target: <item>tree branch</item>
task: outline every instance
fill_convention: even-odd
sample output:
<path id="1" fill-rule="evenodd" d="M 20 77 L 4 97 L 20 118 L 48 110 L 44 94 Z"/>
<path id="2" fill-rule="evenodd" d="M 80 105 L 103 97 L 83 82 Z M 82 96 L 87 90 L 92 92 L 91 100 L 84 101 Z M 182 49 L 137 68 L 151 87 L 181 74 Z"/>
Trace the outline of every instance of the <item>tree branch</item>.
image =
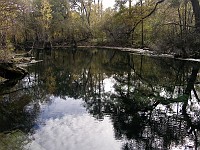
<path id="1" fill-rule="evenodd" d="M 196 91 L 194 87 L 192 88 L 194 89 L 192 89 L 196 98 L 199 103 L 200 101 L 200 100 Z"/>
<path id="2" fill-rule="evenodd" d="M 155 5 L 152 11 L 147 15 L 141 18 L 134 26 L 129 32 L 128 35 L 130 35 L 133 31 L 134 33 L 135 28 L 145 19 L 152 15 L 156 10 L 158 5 L 166 0 L 159 0 Z"/>

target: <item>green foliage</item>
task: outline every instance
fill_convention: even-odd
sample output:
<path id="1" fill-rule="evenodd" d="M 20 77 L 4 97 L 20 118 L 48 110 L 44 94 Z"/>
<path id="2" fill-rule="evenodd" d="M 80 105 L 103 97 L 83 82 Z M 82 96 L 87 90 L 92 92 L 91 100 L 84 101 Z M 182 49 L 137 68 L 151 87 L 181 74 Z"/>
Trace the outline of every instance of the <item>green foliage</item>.
<path id="1" fill-rule="evenodd" d="M 156 1 L 150 0 L 140 1 L 135 4 L 130 0 L 129 1 L 125 0 L 116 1 L 116 9 L 109 8 L 104 10 L 100 1 L 97 3 L 90 1 L 80 0 L 82 1 L 72 0 L 68 1 L 64 0 L 1 0 L 0 3 L 0 43 L 1 49 L 13 49 L 10 45 L 16 46 L 23 43 L 40 43 L 47 40 L 52 41 L 55 45 L 70 44 L 73 40 L 81 44 L 91 44 L 125 46 L 140 47 L 143 42 L 145 47 L 147 46 L 153 49 L 162 49 L 162 51 L 167 52 L 178 49 L 181 52 L 184 46 L 187 52 L 190 48 L 190 41 L 192 33 L 195 32 L 195 21 L 193 13 L 193 8 L 189 1 L 181 0 L 172 0 L 159 4 L 154 11 L 153 11 L 156 5 Z M 199 41 L 192 40 L 197 44 Z M 148 16 L 152 10 L 153 12 L 150 16 Z M 124 5 L 129 2 L 129 6 Z M 180 49 L 179 45 L 183 45 Z M 28 44 L 31 46 L 34 44 Z"/>
<path id="2" fill-rule="evenodd" d="M 14 150 L 19 150 L 23 149 L 25 144 L 26 144 L 29 142 L 27 140 L 27 143 L 25 142 L 24 142 L 27 138 L 27 136 L 22 131 L 18 130 L 5 134 L 0 134 L 0 140 L 1 138 L 0 145 L 0 150 L 4 150 L 8 149 L 12 150 L 16 149 Z"/>
<path id="3" fill-rule="evenodd" d="M 45 29 L 49 29 L 51 20 L 52 18 L 52 13 L 51 15 L 52 12 L 50 2 L 49 4 L 48 0 L 43 0 L 42 2 L 42 6 L 41 10 L 42 18 L 43 25 Z"/>
<path id="4" fill-rule="evenodd" d="M 179 7 L 181 3 L 181 1 L 179 0 L 171 0 L 170 3 L 171 3 L 171 7 Z"/>

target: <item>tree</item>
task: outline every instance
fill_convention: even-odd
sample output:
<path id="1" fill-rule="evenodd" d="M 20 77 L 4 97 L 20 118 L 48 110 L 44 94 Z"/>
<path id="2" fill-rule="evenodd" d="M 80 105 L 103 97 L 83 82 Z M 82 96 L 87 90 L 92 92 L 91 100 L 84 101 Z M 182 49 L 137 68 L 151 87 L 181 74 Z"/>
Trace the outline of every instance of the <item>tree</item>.
<path id="1" fill-rule="evenodd" d="M 5 59 L 10 59 L 10 54 L 13 49 L 14 51 L 14 45 L 16 41 L 16 34 L 18 30 L 17 28 L 18 18 L 21 12 L 19 11 L 23 10 L 24 5 L 23 4 L 20 0 L 0 0 L 0 60 Z"/>
<path id="2" fill-rule="evenodd" d="M 190 0 L 192 4 L 194 14 L 195 18 L 195 27 L 197 32 L 200 33 L 200 5 L 198 0 Z"/>
<path id="3" fill-rule="evenodd" d="M 0 47 L 4 49 L 7 48 L 10 39 L 8 38 L 11 36 L 12 28 L 14 27 L 17 16 L 17 12 L 20 6 L 18 5 L 17 1 L 13 0 L 0 0 L 0 37 L 1 35 L 0 42 L 1 46 Z"/>
<path id="4" fill-rule="evenodd" d="M 50 29 L 51 37 L 53 41 L 54 44 L 60 44 L 65 43 L 69 36 L 68 25 L 69 27 L 70 21 L 70 16 L 71 12 L 70 7 L 70 3 L 68 1 L 62 0 L 51 0 L 52 10 L 52 19 Z"/>
<path id="5" fill-rule="evenodd" d="M 41 17 L 44 31 L 44 48 L 51 48 L 50 39 L 50 32 L 49 34 L 50 25 L 52 18 L 52 13 L 51 15 L 52 11 L 51 6 L 48 0 L 42 0 L 42 4 L 40 5 L 42 5 L 41 9 L 42 19 Z"/>

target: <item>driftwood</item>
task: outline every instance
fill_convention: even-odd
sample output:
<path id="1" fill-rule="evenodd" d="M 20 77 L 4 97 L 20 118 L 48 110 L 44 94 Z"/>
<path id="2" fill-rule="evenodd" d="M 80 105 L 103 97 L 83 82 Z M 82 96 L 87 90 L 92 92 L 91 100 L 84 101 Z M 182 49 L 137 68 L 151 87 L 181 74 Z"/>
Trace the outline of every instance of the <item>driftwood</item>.
<path id="1" fill-rule="evenodd" d="M 27 75 L 28 73 L 26 70 L 20 67 L 18 67 L 13 63 L 8 63 L 2 62 L 4 63 L 0 63 L 0 77 L 2 77 L 6 79 L 12 80 L 17 79 L 21 79 Z"/>

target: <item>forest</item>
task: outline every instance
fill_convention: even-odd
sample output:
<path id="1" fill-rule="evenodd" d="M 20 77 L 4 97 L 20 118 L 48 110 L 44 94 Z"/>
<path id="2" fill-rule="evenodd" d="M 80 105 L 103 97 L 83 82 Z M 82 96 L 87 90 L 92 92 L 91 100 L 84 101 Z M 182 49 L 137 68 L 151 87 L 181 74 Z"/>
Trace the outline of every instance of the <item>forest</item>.
<path id="1" fill-rule="evenodd" d="M 104 8 L 101 0 L 0 0 L 0 48 L 1 58 L 8 56 L 9 52 L 18 49 L 25 49 L 44 47 L 86 46 L 114 46 L 140 48 L 148 48 L 159 53 L 168 53 L 175 54 L 179 57 L 188 57 L 199 58 L 199 47 L 200 43 L 199 39 L 200 25 L 200 6 L 198 0 L 140 0 L 136 1 L 132 0 L 116 0 L 113 8 Z"/>
<path id="2" fill-rule="evenodd" d="M 36 150 L 75 150 L 79 149 L 88 150 L 124 150 L 143 149 L 147 150 L 154 149 L 166 150 L 183 149 L 200 149 L 200 51 L 200 0 L 115 0 L 113 7 L 106 7 L 104 3 L 111 0 L 0 0 L 0 150 L 21 149 Z"/>

